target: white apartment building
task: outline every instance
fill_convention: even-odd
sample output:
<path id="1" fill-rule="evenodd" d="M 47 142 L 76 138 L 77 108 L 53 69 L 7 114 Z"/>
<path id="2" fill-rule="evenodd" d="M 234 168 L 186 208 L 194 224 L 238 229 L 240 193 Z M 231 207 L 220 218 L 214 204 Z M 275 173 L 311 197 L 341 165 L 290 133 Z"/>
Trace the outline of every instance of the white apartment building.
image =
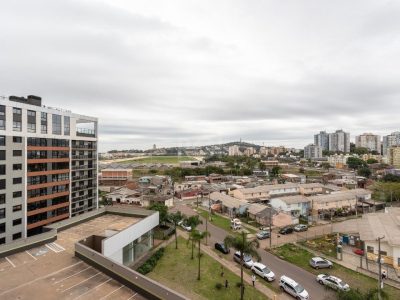
<path id="1" fill-rule="evenodd" d="M 238 145 L 232 145 L 234 146 L 229 146 L 228 151 L 228 155 L 231 156 L 239 156 L 243 154 L 241 152 Z"/>
<path id="2" fill-rule="evenodd" d="M 381 152 L 381 138 L 379 135 L 375 135 L 371 133 L 363 133 L 362 135 L 356 136 L 355 141 L 355 142 L 356 147 L 361 147 L 369 149 L 371 151 L 375 151 L 380 154 Z"/>
<path id="3" fill-rule="evenodd" d="M 44 226 L 86 212 L 98 209 L 97 180 L 98 167 L 97 160 L 97 118 L 75 114 L 69 111 L 43 106 L 41 98 L 36 96 L 21 97 L 12 96 L 0 98 L 0 244 L 8 243 L 37 234 L 42 233 Z"/>
<path id="4" fill-rule="evenodd" d="M 315 135 L 314 136 L 314 145 L 319 146 L 320 146 L 322 150 L 329 150 L 329 134 L 325 131 L 319 131 L 321 132 Z"/>
<path id="5" fill-rule="evenodd" d="M 304 149 L 304 158 L 308 159 L 321 158 L 322 158 L 323 154 L 322 156 L 323 149 L 320 146 L 312 144 L 308 144 Z"/>
<path id="6" fill-rule="evenodd" d="M 329 151 L 341 152 L 348 153 L 350 152 L 350 133 L 347 133 L 342 130 L 338 130 L 334 133 L 330 133 L 329 136 Z"/>
<path id="7" fill-rule="evenodd" d="M 347 163 L 348 158 L 351 157 L 350 155 L 346 154 L 347 155 L 341 154 L 336 154 L 328 157 L 328 163 L 332 166 L 336 168 L 343 168 Z"/>
<path id="8" fill-rule="evenodd" d="M 382 155 L 387 156 L 388 154 L 388 149 L 393 146 L 397 146 L 400 145 L 400 132 L 398 131 L 396 132 L 394 132 L 389 135 L 383 137 L 383 144 L 382 142 L 383 148 Z"/>

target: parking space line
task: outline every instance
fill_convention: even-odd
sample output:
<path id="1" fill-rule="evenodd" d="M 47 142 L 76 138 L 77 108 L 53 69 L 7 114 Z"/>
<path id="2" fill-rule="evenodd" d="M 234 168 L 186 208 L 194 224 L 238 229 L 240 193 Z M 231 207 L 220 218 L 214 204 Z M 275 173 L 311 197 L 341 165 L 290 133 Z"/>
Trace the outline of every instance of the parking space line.
<path id="1" fill-rule="evenodd" d="M 32 255 L 32 254 L 27 251 L 25 251 L 27 254 L 35 260 L 37 260 L 37 258 Z"/>
<path id="2" fill-rule="evenodd" d="M 64 292 L 69 290 L 83 283 L 84 282 L 85 282 L 95 277 L 101 273 L 99 272 L 94 275 L 74 285 L 60 292 L 63 293 L 64 293 Z"/>
<path id="3" fill-rule="evenodd" d="M 130 300 L 134 298 L 138 293 L 133 294 L 130 298 L 126 299 L 129 300 Z"/>
<path id="4" fill-rule="evenodd" d="M 123 285 L 121 285 L 121 286 L 108 294 L 101 298 L 99 299 L 101 300 L 106 298 L 115 292 L 119 290 L 125 286 Z"/>
<path id="5" fill-rule="evenodd" d="M 90 292 L 90 291 L 94 290 L 103 285 L 112 280 L 110 277 L 108 280 L 107 278 L 107 280 L 92 288 L 88 290 L 84 293 L 73 299 L 74 300 L 78 299 L 83 296 Z"/>
<path id="6" fill-rule="evenodd" d="M 14 268 L 16 267 L 14 263 L 7 257 L 4 258 L 12 265 L 13 269 Z"/>
<path id="7" fill-rule="evenodd" d="M 57 284 L 62 282 L 63 281 L 68 279 L 85 271 L 85 270 L 89 270 L 88 269 L 93 267 L 90 266 L 80 271 L 78 271 L 78 272 L 64 278 L 52 284 Z"/>

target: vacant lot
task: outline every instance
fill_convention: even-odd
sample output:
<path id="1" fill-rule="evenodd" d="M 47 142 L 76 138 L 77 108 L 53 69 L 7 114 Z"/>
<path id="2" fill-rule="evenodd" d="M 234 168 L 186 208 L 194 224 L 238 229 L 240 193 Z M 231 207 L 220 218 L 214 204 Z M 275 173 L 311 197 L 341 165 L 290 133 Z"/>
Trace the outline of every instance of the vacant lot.
<path id="1" fill-rule="evenodd" d="M 196 160 L 195 158 L 188 156 L 148 156 L 148 157 L 136 159 L 128 160 L 119 163 L 156 163 L 173 164 L 177 164 L 182 161 L 191 161 Z"/>
<path id="2" fill-rule="evenodd" d="M 224 277 L 221 277 L 221 265 L 216 261 L 206 254 L 202 254 L 201 263 L 201 281 L 197 280 L 198 260 L 196 254 L 195 259 L 191 260 L 191 250 L 185 239 L 179 237 L 179 249 L 175 250 L 175 243 L 172 243 L 166 247 L 164 255 L 158 263 L 154 270 L 148 274 L 149 277 L 183 294 L 192 299 L 209 299 L 228 300 L 240 298 L 240 288 L 236 287 L 236 283 L 240 282 L 240 278 L 228 270 L 224 268 Z M 265 299 L 267 297 L 252 287 L 246 284 L 245 287 L 245 299 L 253 300 L 260 299 Z M 222 287 L 220 290 L 215 287 L 217 283 L 224 284 L 226 278 L 229 283 L 228 288 Z M 197 248 L 194 252 L 197 253 Z"/>
<path id="3" fill-rule="evenodd" d="M 363 291 L 376 288 L 378 283 L 375 279 L 369 277 L 362 274 L 346 268 L 338 264 L 334 264 L 334 268 L 330 269 L 316 270 L 309 266 L 309 260 L 315 255 L 305 250 L 300 248 L 293 244 L 287 244 L 274 249 L 274 253 L 278 256 L 285 260 L 298 266 L 316 275 L 323 273 L 327 274 L 331 274 L 336 276 L 340 278 L 349 284 L 351 288 L 355 289 L 358 288 Z M 389 295 L 391 299 L 400 299 L 400 290 L 394 288 L 389 286 L 385 285 L 384 289 Z"/>

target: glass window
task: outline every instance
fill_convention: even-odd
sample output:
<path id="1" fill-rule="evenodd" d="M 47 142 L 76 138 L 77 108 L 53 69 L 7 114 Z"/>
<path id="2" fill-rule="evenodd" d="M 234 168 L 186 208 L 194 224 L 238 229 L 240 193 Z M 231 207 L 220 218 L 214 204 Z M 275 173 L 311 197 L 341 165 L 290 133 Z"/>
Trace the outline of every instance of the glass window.
<path id="1" fill-rule="evenodd" d="M 17 205 L 13 206 L 13 212 L 20 211 L 22 210 L 22 205 Z"/>
<path id="2" fill-rule="evenodd" d="M 0 194 L 0 204 L 5 204 L 6 200 L 6 194 Z"/>
<path id="3" fill-rule="evenodd" d="M 28 117 L 36 117 L 36 112 L 31 110 L 28 110 L 27 113 Z"/>
<path id="4" fill-rule="evenodd" d="M 13 164 L 13 170 L 17 171 L 18 170 L 22 170 L 22 164 Z"/>
<path id="5" fill-rule="evenodd" d="M 21 218 L 13 220 L 13 226 L 19 225 L 22 224 L 22 219 Z"/>
<path id="6" fill-rule="evenodd" d="M 6 217 L 6 210 L 7 209 L 3 208 L 1 209 L 0 210 L 0 219 L 2 219 Z"/>
<path id="7" fill-rule="evenodd" d="M 6 229 L 6 223 L 2 223 L 1 225 L 0 223 L 0 233 L 4 233 Z"/>
<path id="8" fill-rule="evenodd" d="M 0 165 L 0 175 L 6 175 L 6 165 Z"/>
<path id="9" fill-rule="evenodd" d="M 17 198 L 22 197 L 22 191 L 16 191 L 18 192 L 13 192 L 13 198 Z"/>
<path id="10" fill-rule="evenodd" d="M 0 160 L 5 160 L 6 158 L 6 151 L 4 150 L 0 150 Z"/>
<path id="11" fill-rule="evenodd" d="M 22 182 L 22 177 L 16 177 L 18 178 L 13 178 L 13 184 L 21 184 Z"/>
<path id="12" fill-rule="evenodd" d="M 27 131 L 31 133 L 35 133 L 36 131 L 36 124 L 32 123 L 27 123 Z"/>
<path id="13" fill-rule="evenodd" d="M 21 131 L 22 129 L 22 123 L 19 121 L 13 121 L 13 131 Z"/>
<path id="14" fill-rule="evenodd" d="M 57 135 L 61 135 L 62 134 L 61 121 L 61 115 L 52 114 L 52 133 Z"/>
<path id="15" fill-rule="evenodd" d="M 4 190 L 6 187 L 6 179 L 0 179 L 0 190 Z"/>
<path id="16" fill-rule="evenodd" d="M 13 142 L 16 143 L 22 143 L 22 137 L 17 136 L 13 136 Z"/>
<path id="17" fill-rule="evenodd" d="M 13 240 L 15 240 L 21 238 L 22 236 L 21 232 L 18 233 L 14 234 L 13 235 Z"/>
<path id="18" fill-rule="evenodd" d="M 43 112 L 41 112 L 41 133 L 47 133 L 47 113 Z"/>
<path id="19" fill-rule="evenodd" d="M 70 117 L 68 116 L 64 116 L 64 135 L 68 135 L 69 137 L 70 133 Z"/>
<path id="20" fill-rule="evenodd" d="M 5 126 L 6 115 L 5 114 L 5 107 L 4 105 L 0 105 L 0 128 L 1 130 L 5 130 L 6 129 Z"/>
<path id="21" fill-rule="evenodd" d="M 13 110 L 13 114 L 22 114 L 22 109 L 20 108 L 15 108 L 14 106 Z"/>
<path id="22" fill-rule="evenodd" d="M 22 150 L 13 150 L 13 156 L 15 157 L 22 156 Z"/>
<path id="23" fill-rule="evenodd" d="M 6 137 L 4 136 L 0 136 L 0 146 L 5 146 L 6 144 Z"/>

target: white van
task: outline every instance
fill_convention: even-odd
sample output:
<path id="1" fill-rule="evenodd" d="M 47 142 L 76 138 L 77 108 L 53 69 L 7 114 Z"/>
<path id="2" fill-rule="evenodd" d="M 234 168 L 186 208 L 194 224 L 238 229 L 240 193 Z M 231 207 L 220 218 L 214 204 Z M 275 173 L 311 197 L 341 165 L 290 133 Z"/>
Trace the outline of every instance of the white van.
<path id="1" fill-rule="evenodd" d="M 304 289 L 305 288 L 292 279 L 284 275 L 280 277 L 280 280 L 279 285 L 281 289 L 294 297 L 299 300 L 310 300 L 308 292 Z"/>
<path id="2" fill-rule="evenodd" d="M 231 222 L 231 228 L 234 230 L 240 230 L 241 228 L 241 223 L 240 219 L 234 218 L 236 219 L 232 219 Z"/>

